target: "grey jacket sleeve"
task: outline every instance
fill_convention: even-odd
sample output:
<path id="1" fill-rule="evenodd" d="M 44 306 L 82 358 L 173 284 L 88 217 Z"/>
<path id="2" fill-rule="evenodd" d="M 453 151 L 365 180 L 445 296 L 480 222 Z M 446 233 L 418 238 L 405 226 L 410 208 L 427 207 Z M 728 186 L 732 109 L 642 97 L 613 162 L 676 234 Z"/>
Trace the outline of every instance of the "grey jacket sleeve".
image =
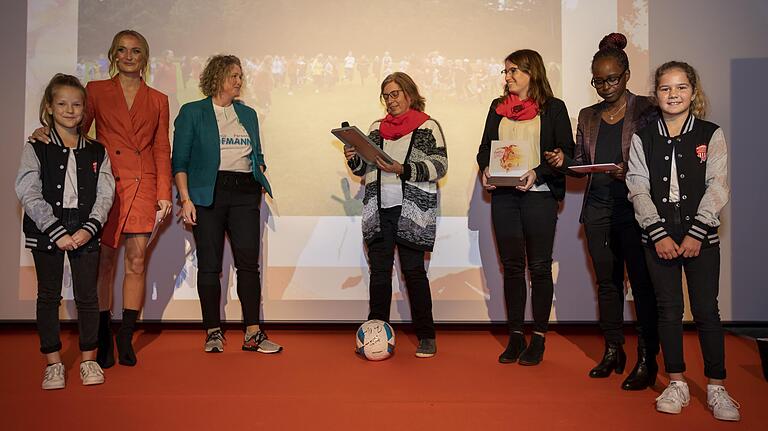
<path id="1" fill-rule="evenodd" d="M 33 147 L 28 141 L 24 146 L 20 165 L 15 183 L 15 190 L 26 215 L 30 217 L 39 230 L 47 234 L 54 242 L 68 233 L 57 217 L 54 216 L 52 207 L 43 197 L 42 191 L 41 166 Z"/>
<path id="2" fill-rule="evenodd" d="M 106 222 L 108 215 L 113 203 L 115 191 L 115 180 L 112 172 L 110 158 L 105 150 L 105 155 L 98 175 L 96 199 L 89 215 L 89 219 L 81 226 L 94 236 L 98 233 Z"/>
<path id="3" fill-rule="evenodd" d="M 730 192 L 727 180 L 727 146 L 723 130 L 719 128 L 713 135 L 710 140 L 707 151 L 705 179 L 706 189 L 698 207 L 696 216 L 688 234 L 702 241 L 710 228 L 720 226 L 719 214 L 728 201 Z"/>
<path id="4" fill-rule="evenodd" d="M 656 207 L 651 197 L 649 172 L 643 149 L 643 144 L 639 136 L 635 134 L 632 138 L 631 145 L 629 151 L 628 170 L 626 174 L 626 184 L 629 190 L 628 199 L 632 202 L 634 209 L 635 217 L 639 224 L 648 234 L 650 239 L 655 243 L 664 238 L 669 236 L 662 223 Z"/>

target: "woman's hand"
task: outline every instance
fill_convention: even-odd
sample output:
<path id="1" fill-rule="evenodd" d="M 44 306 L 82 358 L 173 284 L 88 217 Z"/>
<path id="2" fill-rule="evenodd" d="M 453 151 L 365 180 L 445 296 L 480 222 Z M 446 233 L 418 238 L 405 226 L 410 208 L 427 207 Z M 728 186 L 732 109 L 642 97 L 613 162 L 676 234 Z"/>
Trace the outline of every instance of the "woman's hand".
<path id="1" fill-rule="evenodd" d="M 483 171 L 481 177 L 481 181 L 482 185 L 485 190 L 490 191 L 496 189 L 496 186 L 489 184 L 488 180 L 489 180 L 490 176 L 488 167 L 486 167 Z"/>
<path id="2" fill-rule="evenodd" d="M 608 172 L 609 176 L 610 176 L 615 179 L 621 181 L 625 181 L 626 169 L 626 164 L 625 162 L 621 162 L 616 164 L 620 167 L 618 168 L 620 169 Z"/>
<path id="3" fill-rule="evenodd" d="M 524 184 L 516 186 L 516 190 L 517 189 L 521 191 L 526 192 L 532 187 L 535 182 L 537 178 L 536 172 L 533 170 L 529 170 L 524 174 L 520 177 L 520 181 Z"/>
<path id="4" fill-rule="evenodd" d="M 385 160 L 380 157 L 377 157 L 376 162 L 377 167 L 383 171 L 390 173 L 394 173 L 398 175 L 402 174 L 404 170 L 403 165 L 396 161 L 397 160 L 392 160 L 391 164 L 386 162 Z"/>
<path id="5" fill-rule="evenodd" d="M 75 248 L 78 248 L 86 244 L 90 241 L 92 237 L 91 233 L 84 229 L 78 229 L 71 237 L 75 244 Z"/>
<path id="6" fill-rule="evenodd" d="M 686 235 L 683 240 L 679 247 L 679 255 L 683 257 L 688 258 L 696 257 L 699 255 L 701 247 L 701 242 L 693 237 Z"/>
<path id="7" fill-rule="evenodd" d="M 64 251 L 72 251 L 77 248 L 77 244 L 68 233 L 60 238 L 55 242 L 58 248 Z"/>
<path id="8" fill-rule="evenodd" d="M 560 148 L 555 148 L 552 152 L 546 151 L 544 153 L 545 158 L 548 163 L 551 166 L 555 168 L 562 168 L 564 161 L 564 154 Z"/>
<path id="9" fill-rule="evenodd" d="M 182 201 L 181 208 L 177 214 L 185 224 L 193 226 L 197 224 L 196 221 L 196 209 L 194 205 L 190 199 L 186 199 Z"/>
<path id="10" fill-rule="evenodd" d="M 28 137 L 28 142 L 33 142 L 36 140 L 46 143 L 50 143 L 50 136 L 49 138 L 50 131 L 49 127 L 41 127 L 33 130 L 32 136 Z"/>
<path id="11" fill-rule="evenodd" d="M 357 155 L 357 152 L 355 148 L 351 146 L 346 146 L 345 144 L 344 148 L 344 152 L 345 156 L 348 161 L 352 159 L 353 157 Z"/>
<path id="12" fill-rule="evenodd" d="M 172 202 L 168 200 L 158 200 L 157 204 L 162 214 L 160 218 L 160 219 L 161 224 L 164 220 L 170 213 L 172 209 Z"/>
<path id="13" fill-rule="evenodd" d="M 663 259 L 667 260 L 671 260 L 679 257 L 680 253 L 678 245 L 670 237 L 666 237 L 655 244 L 655 248 L 658 256 Z"/>

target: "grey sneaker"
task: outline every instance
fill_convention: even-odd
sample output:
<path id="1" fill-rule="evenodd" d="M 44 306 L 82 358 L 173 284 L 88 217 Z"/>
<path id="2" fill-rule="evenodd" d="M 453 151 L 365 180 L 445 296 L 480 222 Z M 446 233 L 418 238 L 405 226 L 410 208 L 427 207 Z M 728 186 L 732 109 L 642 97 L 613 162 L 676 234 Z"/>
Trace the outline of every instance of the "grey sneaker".
<path id="1" fill-rule="evenodd" d="M 220 353 L 224 351 L 224 344 L 226 340 L 221 330 L 217 330 L 207 335 L 205 343 L 205 352 L 210 353 Z"/>
<path id="2" fill-rule="evenodd" d="M 56 363 L 47 366 L 45 370 L 44 377 L 42 384 L 42 389 L 47 390 L 63 389 L 65 386 L 65 366 L 61 363 Z"/>
<path id="3" fill-rule="evenodd" d="M 425 338 L 419 340 L 419 345 L 414 356 L 422 358 L 427 358 L 435 356 L 437 350 L 436 345 L 436 340 L 433 338 Z"/>
<path id="4" fill-rule="evenodd" d="M 283 348 L 283 347 L 269 339 L 264 331 L 258 331 L 257 333 L 249 337 L 247 335 L 242 346 L 242 350 L 249 351 L 256 351 L 260 353 L 271 354 L 280 352 Z"/>
<path id="5" fill-rule="evenodd" d="M 715 418 L 719 420 L 730 421 L 740 421 L 740 414 L 739 412 L 740 404 L 730 396 L 723 386 L 717 386 L 714 388 L 707 391 L 707 403 Z"/>
<path id="6" fill-rule="evenodd" d="M 83 385 L 94 385 L 103 384 L 105 380 L 103 370 L 96 361 L 92 360 L 89 360 L 81 362 L 80 367 L 80 374 Z"/>
<path id="7" fill-rule="evenodd" d="M 690 399 L 689 389 L 686 382 L 678 381 L 671 381 L 669 385 L 656 400 L 656 409 L 660 412 L 672 414 L 677 414 L 681 413 L 682 407 L 688 406 Z"/>

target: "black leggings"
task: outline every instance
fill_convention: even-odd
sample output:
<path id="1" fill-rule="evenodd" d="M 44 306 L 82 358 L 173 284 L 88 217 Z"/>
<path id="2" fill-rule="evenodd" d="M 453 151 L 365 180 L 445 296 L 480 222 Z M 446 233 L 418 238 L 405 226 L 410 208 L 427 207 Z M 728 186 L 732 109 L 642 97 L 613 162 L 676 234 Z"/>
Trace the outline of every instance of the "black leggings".
<path id="1" fill-rule="evenodd" d="M 550 191 L 536 192 L 522 192 L 512 189 L 501 189 L 493 192 L 491 202 L 492 219 L 497 247 L 504 271 L 504 291 L 510 332 L 522 332 L 527 295 L 525 272 L 526 258 L 530 274 L 532 307 L 534 323 L 533 330 L 546 333 L 553 300 L 552 255 L 557 218 L 558 202 Z"/>

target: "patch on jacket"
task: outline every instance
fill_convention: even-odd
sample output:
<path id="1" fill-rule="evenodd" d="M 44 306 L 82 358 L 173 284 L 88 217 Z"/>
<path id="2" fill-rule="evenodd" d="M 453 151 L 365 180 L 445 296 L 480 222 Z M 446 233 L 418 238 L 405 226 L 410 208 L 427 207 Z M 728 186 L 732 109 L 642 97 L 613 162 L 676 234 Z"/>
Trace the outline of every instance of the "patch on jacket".
<path id="1" fill-rule="evenodd" d="M 700 163 L 704 163 L 706 161 L 707 157 L 707 146 L 703 144 L 696 147 L 696 154 L 699 159 L 700 159 Z"/>

